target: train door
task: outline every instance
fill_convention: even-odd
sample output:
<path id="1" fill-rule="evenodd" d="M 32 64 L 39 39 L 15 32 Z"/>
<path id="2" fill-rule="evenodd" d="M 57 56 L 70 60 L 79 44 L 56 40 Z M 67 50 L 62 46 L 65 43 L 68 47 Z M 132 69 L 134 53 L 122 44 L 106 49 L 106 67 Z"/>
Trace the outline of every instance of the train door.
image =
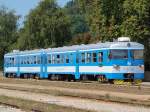
<path id="1" fill-rule="evenodd" d="M 100 67 L 104 66 L 103 65 L 104 57 L 104 52 L 102 51 L 98 51 L 97 56 L 97 61 Z"/>
<path id="2" fill-rule="evenodd" d="M 43 77 L 41 78 L 48 78 L 47 69 L 47 54 L 44 52 L 43 51 L 41 56 L 42 64 L 42 69 L 41 73 L 42 71 L 42 75 Z"/>
<path id="3" fill-rule="evenodd" d="M 75 72 L 75 78 L 76 80 L 80 79 L 79 66 L 79 53 L 80 52 L 76 51 L 75 60 L 76 71 Z"/>

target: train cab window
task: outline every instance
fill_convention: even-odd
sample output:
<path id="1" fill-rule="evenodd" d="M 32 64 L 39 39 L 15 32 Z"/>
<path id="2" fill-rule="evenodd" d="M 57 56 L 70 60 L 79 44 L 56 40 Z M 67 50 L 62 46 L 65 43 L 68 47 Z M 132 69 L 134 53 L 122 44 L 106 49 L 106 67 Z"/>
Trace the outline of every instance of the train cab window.
<path id="1" fill-rule="evenodd" d="M 143 59 L 144 57 L 144 51 L 142 50 L 132 50 L 131 53 L 132 58 L 135 59 Z"/>
<path id="2" fill-rule="evenodd" d="M 91 53 L 86 53 L 86 63 L 90 63 L 91 61 Z"/>
<path id="3" fill-rule="evenodd" d="M 98 62 L 103 62 L 103 52 L 99 52 L 98 55 Z"/>
<path id="4" fill-rule="evenodd" d="M 66 63 L 69 63 L 69 55 L 66 55 Z"/>
<path id="5" fill-rule="evenodd" d="M 128 57 L 128 50 L 111 50 L 109 56 L 110 59 L 127 59 Z"/>
<path id="6" fill-rule="evenodd" d="M 97 62 L 97 53 L 92 53 L 92 62 Z"/>
<path id="7" fill-rule="evenodd" d="M 81 62 L 84 63 L 85 63 L 85 53 L 81 53 Z"/>

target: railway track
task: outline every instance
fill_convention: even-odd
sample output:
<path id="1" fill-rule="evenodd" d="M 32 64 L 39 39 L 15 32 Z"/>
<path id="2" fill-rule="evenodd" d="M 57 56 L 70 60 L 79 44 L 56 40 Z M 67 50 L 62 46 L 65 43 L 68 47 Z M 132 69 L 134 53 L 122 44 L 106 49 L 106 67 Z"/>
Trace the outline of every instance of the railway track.
<path id="1" fill-rule="evenodd" d="M 31 100 L 35 101 L 42 102 L 50 104 L 54 104 L 62 106 L 78 108 L 79 109 L 89 110 L 95 112 L 104 112 L 102 111 L 109 112 L 132 112 L 149 112 L 150 110 L 150 108 L 148 107 L 131 105 L 125 104 L 115 103 L 107 101 L 107 102 L 96 100 L 86 99 L 70 97 L 62 96 L 56 96 L 48 94 L 38 93 L 24 91 L 14 90 L 4 89 L 0 89 L 0 95 L 6 94 L 4 95 L 11 97 L 23 98 L 21 99 Z"/>
<path id="2" fill-rule="evenodd" d="M 107 84 L 100 84 L 96 82 L 73 82 L 53 81 L 44 80 L 22 79 L 5 79 L 5 78 L 0 80 L 0 90 L 2 91 L 1 95 L 4 91 L 15 92 L 24 92 L 30 95 L 30 93 L 34 93 L 36 95 L 49 95 L 57 98 L 58 97 L 62 97 L 66 99 L 62 101 L 66 103 L 65 104 L 65 106 L 69 106 L 71 105 L 65 102 L 66 101 L 69 99 L 82 101 L 83 100 L 85 100 L 85 102 L 89 101 L 97 105 L 93 105 L 92 109 L 90 108 L 91 110 L 95 110 L 95 108 L 97 112 L 100 108 L 97 110 L 97 106 L 103 104 L 103 103 L 108 106 L 107 104 L 111 103 L 112 104 L 117 103 L 117 108 L 120 108 L 120 104 L 121 105 L 126 107 L 129 104 L 133 104 L 129 106 L 133 107 L 132 108 L 136 105 L 140 110 L 140 108 L 144 109 L 143 108 L 143 106 L 147 106 L 149 107 L 144 107 L 145 108 L 147 109 L 141 112 L 149 112 L 150 100 L 150 88 L 147 86 L 143 86 L 143 84 L 139 90 L 139 86 L 131 86 L 119 85 L 119 86 Z M 52 100 L 47 103 L 52 103 L 60 105 L 60 100 L 53 102 L 53 100 Z M 78 105 L 73 105 L 73 107 L 83 109 L 77 104 Z M 122 111 L 118 111 L 121 112 L 129 112 L 124 110 Z M 143 105 L 142 107 L 139 108 L 139 105 Z M 17 97 L 16 93 L 13 97 Z M 89 109 L 90 106 L 88 102 L 88 104 L 87 103 Z M 7 94 L 11 96 L 10 94 L 6 93 L 7 96 Z M 86 108 L 88 107 L 84 107 L 84 110 Z M 25 97 L 29 97 L 31 96 L 27 96 Z M 137 112 L 139 111 L 134 111 Z"/>
<path id="3" fill-rule="evenodd" d="M 78 89 L 82 89 L 86 90 L 88 87 L 88 90 L 94 90 L 109 91 L 113 92 L 130 93 L 142 95 L 149 95 L 150 93 L 150 86 L 146 85 L 137 86 L 129 85 L 121 85 L 105 84 L 101 84 L 97 82 L 72 82 L 56 81 L 42 80 L 26 79 L 14 79 L 8 78 L 4 78 L 0 81 L 1 83 L 12 84 L 27 84 L 36 85 L 47 86 L 60 87 L 65 88 Z"/>
<path id="4" fill-rule="evenodd" d="M 141 105 L 150 106 L 150 95 L 148 94 L 143 95 L 139 94 L 124 93 L 118 92 L 107 91 L 107 87 L 105 91 L 101 90 L 92 90 L 92 91 L 88 89 L 84 89 L 78 88 L 78 89 L 59 87 L 55 87 L 50 85 L 48 86 L 38 85 L 26 83 L 22 84 L 17 84 L 11 83 L 11 85 L 9 81 L 9 83 L 0 83 L 0 88 L 4 89 L 15 90 L 24 91 L 38 93 L 51 94 L 55 96 L 64 96 L 80 98 L 90 99 L 99 100 L 115 102 L 124 103 L 134 104 Z"/>

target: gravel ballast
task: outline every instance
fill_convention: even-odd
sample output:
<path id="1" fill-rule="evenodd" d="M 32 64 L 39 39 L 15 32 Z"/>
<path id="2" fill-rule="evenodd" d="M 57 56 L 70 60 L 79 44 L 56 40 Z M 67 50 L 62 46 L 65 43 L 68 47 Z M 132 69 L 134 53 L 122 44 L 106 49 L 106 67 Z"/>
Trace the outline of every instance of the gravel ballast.
<path id="1" fill-rule="evenodd" d="M 23 111 L 19 109 L 13 108 L 8 106 L 0 105 L 0 112 L 26 112 L 24 111 Z"/>

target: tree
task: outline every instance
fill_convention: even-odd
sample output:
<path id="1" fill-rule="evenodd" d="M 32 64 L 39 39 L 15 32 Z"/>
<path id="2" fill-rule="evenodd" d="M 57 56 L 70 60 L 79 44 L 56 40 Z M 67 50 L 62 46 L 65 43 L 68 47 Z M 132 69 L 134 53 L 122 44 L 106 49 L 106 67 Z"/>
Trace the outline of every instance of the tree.
<path id="1" fill-rule="evenodd" d="M 121 9 L 122 3 L 121 5 L 122 1 L 120 0 L 111 1 L 109 0 L 94 0 L 88 1 L 90 0 L 79 0 L 79 1 L 81 5 L 79 6 L 82 7 L 81 10 L 84 10 L 81 12 L 85 12 L 86 14 L 86 16 L 90 30 L 91 33 L 96 40 L 100 41 L 113 40 L 113 38 L 115 38 L 120 35 L 119 26 L 121 23 L 122 7 Z"/>
<path id="2" fill-rule="evenodd" d="M 124 16 L 123 21 L 121 25 L 121 32 L 123 36 L 127 36 L 131 37 L 132 40 L 135 41 L 139 42 L 145 45 L 145 50 L 146 54 L 145 56 L 146 62 L 150 63 L 150 59 L 149 58 L 150 54 L 149 50 L 150 51 L 149 41 L 148 40 L 150 36 L 150 7 L 149 0 L 125 0 L 123 5 L 124 11 Z"/>
<path id="3" fill-rule="evenodd" d="M 8 52 L 8 51 L 12 49 L 12 46 L 11 45 L 16 41 L 18 36 L 16 35 L 18 35 L 17 32 L 17 21 L 19 18 L 20 17 L 16 15 L 14 11 L 10 10 L 9 10 L 6 8 L 1 6 L 0 9 L 0 67 L 2 67 L 3 59 L 4 54 Z"/>
<path id="4" fill-rule="evenodd" d="M 85 18 L 85 13 L 82 13 L 81 9 L 80 8 L 78 0 L 71 0 L 73 1 L 69 1 L 66 5 L 64 9 L 65 9 L 66 13 L 70 18 L 71 24 L 70 30 L 71 30 L 72 37 L 77 36 L 79 34 L 84 33 L 89 31 L 89 27 Z"/>
<path id="5" fill-rule="evenodd" d="M 20 38 L 19 37 L 18 42 L 19 48 L 24 49 L 44 48 L 51 47 L 55 47 L 62 46 L 66 43 L 71 39 L 70 26 L 70 22 L 69 18 L 64 12 L 57 4 L 55 0 L 43 0 L 45 1 L 41 1 L 37 7 L 30 12 L 30 13 L 27 17 L 24 28 L 22 30 Z M 23 39 L 25 42 L 22 44 L 21 45 Z"/>

